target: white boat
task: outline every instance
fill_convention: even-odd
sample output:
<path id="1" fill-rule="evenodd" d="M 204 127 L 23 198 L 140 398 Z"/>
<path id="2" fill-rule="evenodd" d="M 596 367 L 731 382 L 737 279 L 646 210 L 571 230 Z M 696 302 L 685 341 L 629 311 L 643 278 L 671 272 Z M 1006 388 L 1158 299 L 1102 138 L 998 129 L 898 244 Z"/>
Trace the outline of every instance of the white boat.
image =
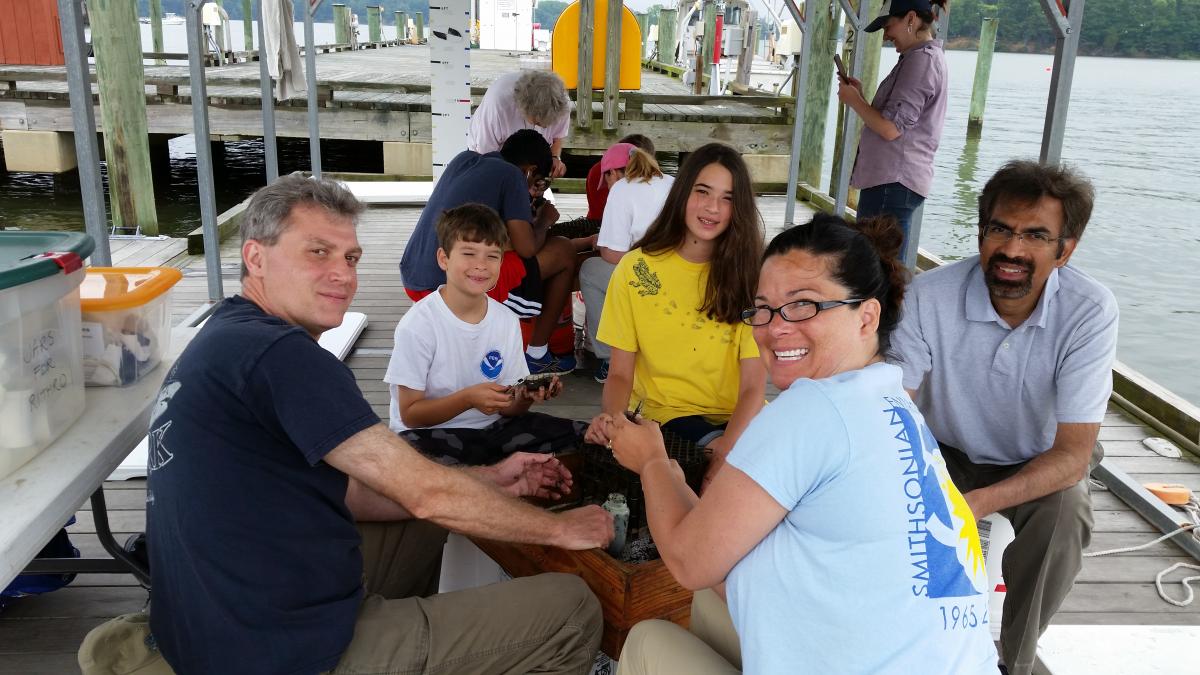
<path id="1" fill-rule="evenodd" d="M 161 20 L 161 25 L 181 25 L 186 22 L 185 18 L 176 14 L 171 12 L 166 12 Z M 139 17 L 139 23 L 146 24 L 151 24 L 151 18 L 147 17 Z"/>

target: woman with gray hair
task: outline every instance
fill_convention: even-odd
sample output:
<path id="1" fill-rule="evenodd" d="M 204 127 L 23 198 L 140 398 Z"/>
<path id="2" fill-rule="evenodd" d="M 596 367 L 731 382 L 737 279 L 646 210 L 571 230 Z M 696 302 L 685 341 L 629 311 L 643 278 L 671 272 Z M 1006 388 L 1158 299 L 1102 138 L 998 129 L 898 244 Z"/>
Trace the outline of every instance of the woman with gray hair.
<path id="1" fill-rule="evenodd" d="M 509 136 L 520 129 L 531 128 L 539 132 L 551 146 L 553 161 L 551 177 L 562 177 L 567 170 L 561 159 L 562 142 L 569 130 L 569 101 L 562 78 L 551 72 L 538 70 L 508 73 L 499 77 L 491 83 L 481 103 L 472 116 L 468 136 L 468 149 L 482 154 L 498 151 Z"/>

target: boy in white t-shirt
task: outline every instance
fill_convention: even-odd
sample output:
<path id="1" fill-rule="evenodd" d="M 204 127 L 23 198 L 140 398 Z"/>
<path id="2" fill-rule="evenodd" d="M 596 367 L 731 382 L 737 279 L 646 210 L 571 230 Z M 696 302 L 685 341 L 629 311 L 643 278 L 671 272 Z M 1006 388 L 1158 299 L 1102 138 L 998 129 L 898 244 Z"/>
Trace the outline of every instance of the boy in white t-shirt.
<path id="1" fill-rule="evenodd" d="M 564 387 L 556 375 L 537 383 L 521 381 L 529 375 L 517 315 L 486 295 L 498 278 L 508 231 L 496 211 L 481 204 L 467 204 L 444 212 L 436 227 L 440 247 L 437 252 L 438 265 L 446 271 L 447 283 L 413 305 L 396 326 L 393 352 L 384 378 L 390 392 L 390 428 L 423 453 L 445 464 L 490 465 L 517 451 L 552 453 L 577 447 L 587 424 L 528 411 L 531 405 L 557 396 Z"/>

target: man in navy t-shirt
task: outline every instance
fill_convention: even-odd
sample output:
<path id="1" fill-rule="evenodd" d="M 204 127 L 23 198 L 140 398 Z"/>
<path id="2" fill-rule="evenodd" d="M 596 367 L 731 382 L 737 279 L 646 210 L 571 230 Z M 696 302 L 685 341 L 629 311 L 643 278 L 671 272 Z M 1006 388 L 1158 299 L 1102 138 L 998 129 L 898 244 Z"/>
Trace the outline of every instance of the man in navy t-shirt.
<path id="1" fill-rule="evenodd" d="M 400 672 L 466 668 L 482 672 L 584 672 L 599 644 L 601 620 L 598 602 L 577 577 L 543 575 L 444 596 L 434 595 L 446 528 L 491 538 L 585 549 L 605 544 L 612 536 L 611 518 L 596 506 L 551 515 L 512 496 L 552 494 L 570 476 L 552 457 L 520 454 L 495 466 L 469 470 L 448 469 L 423 458 L 384 426 L 361 395 L 351 370 L 317 344 L 319 334 L 340 324 L 357 288 L 356 264 L 362 253 L 354 230 L 362 204 L 335 182 L 288 176 L 256 193 L 242 223 L 243 294 L 223 302 L 168 373 L 151 417 L 147 512 L 153 588 L 151 626 L 165 659 L 180 673 Z"/>
<path id="2" fill-rule="evenodd" d="M 446 282 L 445 272 L 438 266 L 436 224 L 445 211 L 470 203 L 484 204 L 496 210 L 506 224 L 512 249 L 504 254 L 499 281 L 488 295 L 507 306 L 520 317 L 534 319 L 526 356 L 530 373 L 559 372 L 574 370 L 574 355 L 556 356 L 548 351 L 547 343 L 573 290 L 577 273 L 576 252 L 591 249 L 595 237 L 571 240 L 546 234 L 559 215 L 553 204 L 537 198 L 537 209 L 531 208 L 530 195 L 546 189 L 551 163 L 550 147 L 539 132 L 525 128 L 508 137 L 500 151 L 482 154 L 467 150 L 457 155 L 446 167 L 434 189 L 405 248 L 400 265 L 405 292 L 416 302 Z"/>

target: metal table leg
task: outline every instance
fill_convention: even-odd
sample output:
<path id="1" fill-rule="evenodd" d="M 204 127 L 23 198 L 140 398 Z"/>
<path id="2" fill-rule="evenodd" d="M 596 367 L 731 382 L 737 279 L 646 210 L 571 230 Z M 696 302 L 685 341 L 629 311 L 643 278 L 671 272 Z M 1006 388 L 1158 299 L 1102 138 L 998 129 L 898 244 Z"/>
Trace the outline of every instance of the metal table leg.
<path id="1" fill-rule="evenodd" d="M 150 579 L 149 570 L 127 553 L 122 546 L 115 541 L 109 525 L 103 486 L 99 486 L 91 497 L 92 511 L 97 536 L 101 544 L 112 559 L 98 558 L 37 558 L 24 568 L 23 574 L 107 573 L 132 573 L 143 587 L 150 589 Z"/>

